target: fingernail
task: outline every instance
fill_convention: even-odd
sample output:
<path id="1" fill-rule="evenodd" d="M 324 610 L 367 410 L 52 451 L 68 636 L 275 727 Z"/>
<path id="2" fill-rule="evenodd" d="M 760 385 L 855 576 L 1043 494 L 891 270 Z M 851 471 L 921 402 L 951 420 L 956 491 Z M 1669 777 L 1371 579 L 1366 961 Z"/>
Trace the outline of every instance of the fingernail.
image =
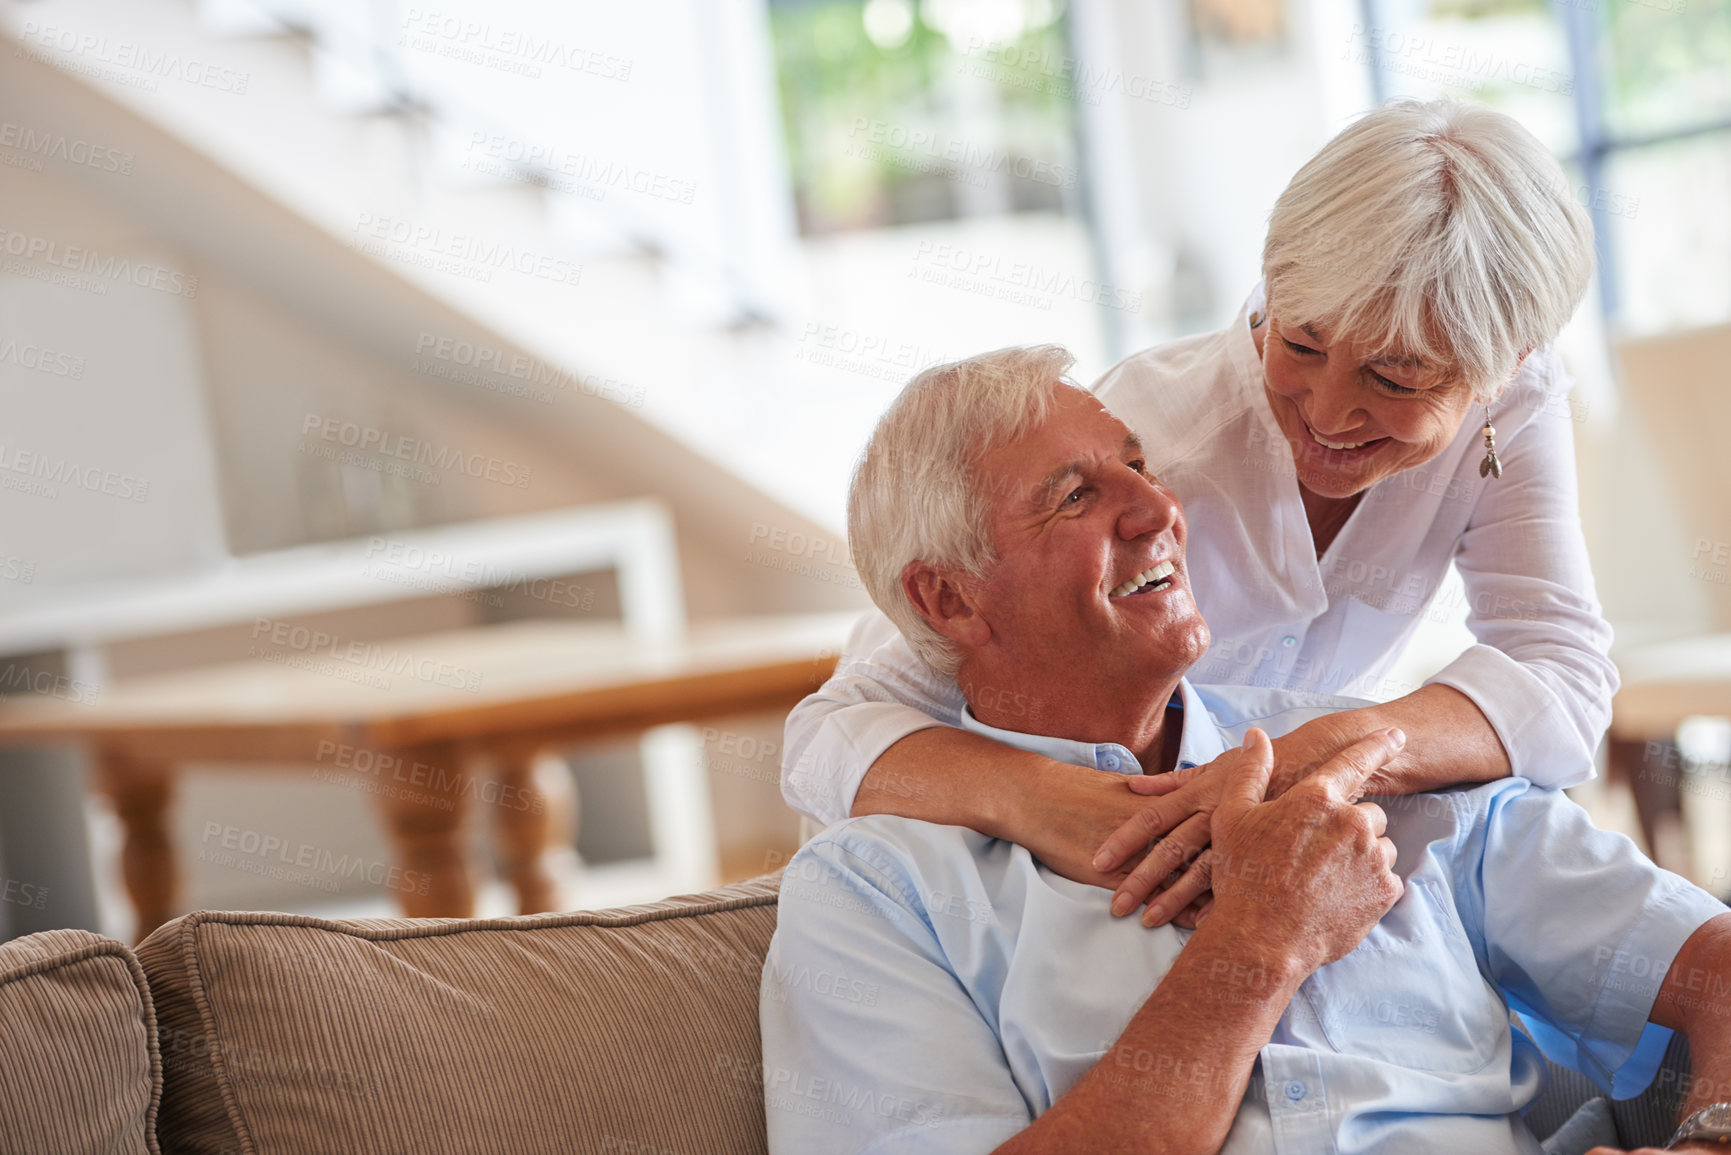
<path id="1" fill-rule="evenodd" d="M 1102 851 L 1096 855 L 1092 861 L 1092 865 L 1094 869 L 1102 871 L 1109 869 L 1111 865 L 1111 860 L 1109 856 L 1106 852 Z"/>
<path id="2" fill-rule="evenodd" d="M 1145 927 L 1151 928 L 1163 921 L 1164 915 L 1163 907 L 1158 902 L 1151 904 L 1143 916 L 1142 923 Z"/>
<path id="3" fill-rule="evenodd" d="M 1253 744 L 1253 735 L 1247 731 L 1241 744 L 1241 749 L 1247 751 L 1251 749 Z"/>
<path id="4" fill-rule="evenodd" d="M 1135 905 L 1127 894 L 1116 894 L 1111 905 L 1111 911 L 1114 916 L 1120 917 L 1128 913 Z"/>
<path id="5" fill-rule="evenodd" d="M 1394 745 L 1403 746 L 1406 740 L 1406 736 L 1403 731 L 1398 728 L 1391 728 L 1387 731 L 1387 735 Z"/>

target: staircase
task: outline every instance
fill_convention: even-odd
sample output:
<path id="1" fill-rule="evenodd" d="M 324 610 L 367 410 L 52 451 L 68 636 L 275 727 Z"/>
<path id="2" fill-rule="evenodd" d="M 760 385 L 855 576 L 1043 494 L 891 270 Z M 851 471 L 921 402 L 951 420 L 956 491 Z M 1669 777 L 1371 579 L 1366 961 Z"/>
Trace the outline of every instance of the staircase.
<path id="1" fill-rule="evenodd" d="M 448 308 L 454 323 L 432 333 L 408 303 L 334 286 L 331 269 L 308 271 L 305 245 L 261 269 L 271 238 L 223 235 L 258 222 L 177 218 L 173 202 L 148 207 L 203 260 L 277 280 L 273 288 L 400 362 L 406 353 L 430 376 L 519 398 L 561 391 L 603 398 L 819 525 L 838 526 L 848 461 L 813 430 L 833 426 L 835 397 L 794 381 L 787 285 L 798 277 L 763 5 L 674 0 L 638 5 L 441 4 L 437 9 L 369 0 L 36 0 L 0 5 L 0 26 L 29 58 L 52 64 L 201 154 L 354 256 Z M 591 412 L 561 405 L 493 405 L 490 416 L 565 447 L 595 439 Z"/>

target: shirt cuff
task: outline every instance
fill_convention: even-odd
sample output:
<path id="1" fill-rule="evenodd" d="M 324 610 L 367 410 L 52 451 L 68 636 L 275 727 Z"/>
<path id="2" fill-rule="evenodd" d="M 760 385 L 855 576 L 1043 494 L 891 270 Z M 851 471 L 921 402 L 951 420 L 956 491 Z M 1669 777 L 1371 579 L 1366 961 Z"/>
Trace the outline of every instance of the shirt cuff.
<path id="1" fill-rule="evenodd" d="M 916 708 L 892 702 L 862 702 L 837 709 L 825 719 L 821 732 L 789 774 L 784 795 L 797 795 L 813 807 L 809 816 L 827 826 L 849 817 L 858 788 L 872 765 L 891 745 L 920 730 L 946 724 Z"/>
<path id="2" fill-rule="evenodd" d="M 1488 719 L 1509 756 L 1513 773 L 1546 788 L 1564 788 L 1585 782 L 1595 777 L 1594 751 L 1586 749 L 1568 711 L 1544 681 L 1503 652 L 1490 646 L 1475 645 L 1423 684 L 1444 684 L 1466 695 Z"/>

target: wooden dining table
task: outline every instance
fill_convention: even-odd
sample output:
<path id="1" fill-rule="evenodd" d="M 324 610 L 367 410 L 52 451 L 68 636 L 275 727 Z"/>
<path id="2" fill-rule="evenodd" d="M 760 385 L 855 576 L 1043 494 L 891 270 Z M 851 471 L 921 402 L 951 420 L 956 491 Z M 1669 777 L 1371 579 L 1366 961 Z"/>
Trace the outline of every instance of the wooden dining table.
<path id="1" fill-rule="evenodd" d="M 178 912 L 179 876 L 167 818 L 176 776 L 189 763 L 229 765 L 311 763 L 394 781 L 376 794 L 398 867 L 416 885 L 392 887 L 408 917 L 472 916 L 476 896 L 460 843 L 465 811 L 483 790 L 513 800 L 496 808 L 500 858 L 524 914 L 552 909 L 556 891 L 542 860 L 550 830 L 530 770 L 540 751 L 637 733 L 659 725 L 789 708 L 830 676 L 854 613 L 728 619 L 694 624 L 673 640 L 647 641 L 618 624 L 565 620 L 523 620 L 413 637 L 363 642 L 327 639 L 301 627 L 273 627 L 254 640 L 244 660 L 119 680 L 77 700 L 17 698 L 0 703 L 0 743 L 76 743 L 87 749 L 123 829 L 121 868 L 140 938 Z"/>

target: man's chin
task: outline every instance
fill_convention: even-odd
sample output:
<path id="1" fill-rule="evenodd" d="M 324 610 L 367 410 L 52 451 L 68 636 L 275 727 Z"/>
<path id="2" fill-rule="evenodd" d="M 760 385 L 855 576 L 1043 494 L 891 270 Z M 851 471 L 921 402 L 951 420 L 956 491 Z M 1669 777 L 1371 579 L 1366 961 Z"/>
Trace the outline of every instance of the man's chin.
<path id="1" fill-rule="evenodd" d="M 1206 654 L 1211 643 L 1211 633 L 1206 623 L 1198 615 L 1184 621 L 1166 623 L 1154 634 L 1136 640 L 1136 659 L 1133 664 L 1142 669 L 1147 677 L 1183 677 Z"/>
<path id="2" fill-rule="evenodd" d="M 1187 674 L 1190 668 L 1200 661 L 1207 652 L 1211 644 L 1211 632 L 1205 621 L 1198 615 L 1186 635 L 1181 651 L 1177 656 L 1181 662 L 1180 675 Z"/>
<path id="3" fill-rule="evenodd" d="M 1150 654 L 1158 654 L 1165 660 L 1181 664 L 1186 668 L 1200 660 L 1211 644 L 1211 632 L 1206 622 L 1189 599 L 1188 590 L 1176 591 L 1176 596 L 1190 603 L 1186 606 L 1172 606 L 1180 612 L 1162 616 L 1158 621 L 1150 623 L 1146 634 L 1140 641 Z"/>

